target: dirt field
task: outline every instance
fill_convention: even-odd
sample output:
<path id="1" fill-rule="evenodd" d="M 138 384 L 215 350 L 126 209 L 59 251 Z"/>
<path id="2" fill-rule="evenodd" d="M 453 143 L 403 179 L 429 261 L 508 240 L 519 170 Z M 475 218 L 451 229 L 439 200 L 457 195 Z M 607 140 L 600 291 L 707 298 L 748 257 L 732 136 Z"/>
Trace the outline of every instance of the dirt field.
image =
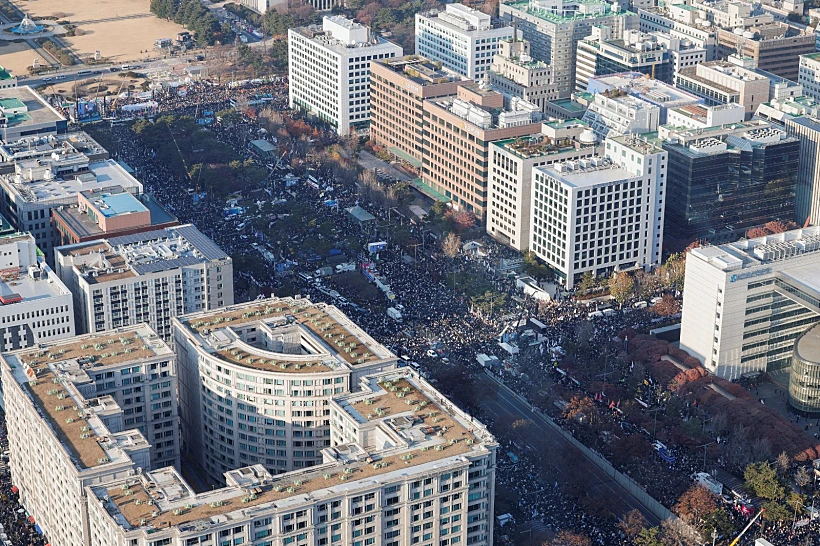
<path id="1" fill-rule="evenodd" d="M 48 66 L 48 63 L 37 53 L 28 47 L 27 43 L 16 43 L 0 41 L 0 64 L 6 68 L 11 70 L 14 75 L 20 76 L 28 74 L 28 67 L 32 65 L 35 57 L 39 57 L 41 65 Z"/>
<path id="2" fill-rule="evenodd" d="M 173 38 L 182 27 L 171 22 L 159 19 L 150 14 L 149 7 L 150 0 L 12 0 L 19 7 L 33 16 L 52 17 L 58 15 L 76 25 L 85 35 L 63 38 L 67 45 L 81 57 L 93 54 L 97 49 L 105 57 L 115 62 L 134 61 L 144 58 L 139 51 L 148 51 L 153 54 L 153 42 L 159 38 Z M 117 18 L 145 15 L 130 19 Z"/>

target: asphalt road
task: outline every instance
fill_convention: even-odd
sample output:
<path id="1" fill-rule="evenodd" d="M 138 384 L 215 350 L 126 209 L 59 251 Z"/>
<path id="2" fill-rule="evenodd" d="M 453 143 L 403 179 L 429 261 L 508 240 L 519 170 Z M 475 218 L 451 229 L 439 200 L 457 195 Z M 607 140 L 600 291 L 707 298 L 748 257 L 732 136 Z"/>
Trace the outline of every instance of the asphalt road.
<path id="1" fill-rule="evenodd" d="M 488 399 L 483 403 L 484 408 L 490 415 L 497 416 L 508 415 L 515 419 L 523 418 L 531 421 L 538 431 L 541 439 L 547 439 L 554 448 L 555 457 L 551 462 L 557 465 L 561 465 L 561 456 L 558 454 L 569 450 L 578 454 L 578 460 L 582 461 L 582 469 L 588 477 L 587 486 L 595 495 L 599 495 L 606 500 L 606 504 L 614 515 L 619 518 L 634 509 L 638 509 L 650 525 L 655 526 L 659 525 L 661 521 L 636 498 L 620 485 L 608 476 L 559 433 L 549 425 L 544 417 L 532 411 L 531 406 L 521 401 L 504 386 L 499 385 L 497 397 L 493 399 Z M 528 447 L 534 448 L 533 443 L 527 442 Z"/>

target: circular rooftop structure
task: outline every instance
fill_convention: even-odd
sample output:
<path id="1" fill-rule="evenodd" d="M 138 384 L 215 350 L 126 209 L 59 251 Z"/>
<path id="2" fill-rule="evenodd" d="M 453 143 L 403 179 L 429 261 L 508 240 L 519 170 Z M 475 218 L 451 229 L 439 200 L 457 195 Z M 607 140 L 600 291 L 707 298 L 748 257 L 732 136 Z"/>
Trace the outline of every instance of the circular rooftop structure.
<path id="1" fill-rule="evenodd" d="M 795 411 L 801 414 L 814 417 L 820 415 L 820 323 L 817 323 L 797 338 L 794 348 L 789 386 L 789 403 Z"/>

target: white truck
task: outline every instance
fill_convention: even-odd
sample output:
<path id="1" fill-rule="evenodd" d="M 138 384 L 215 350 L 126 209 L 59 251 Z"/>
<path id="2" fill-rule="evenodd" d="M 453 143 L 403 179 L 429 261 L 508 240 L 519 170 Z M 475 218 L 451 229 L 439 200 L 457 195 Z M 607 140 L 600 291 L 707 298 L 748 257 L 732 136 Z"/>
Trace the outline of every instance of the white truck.
<path id="1" fill-rule="evenodd" d="M 335 265 L 335 269 L 336 273 L 340 273 L 352 271 L 356 270 L 356 265 L 353 263 L 343 263 Z"/>
<path id="2" fill-rule="evenodd" d="M 402 322 L 402 315 L 400 311 L 393 307 L 389 307 L 387 310 L 387 315 L 391 318 L 398 322 Z"/>

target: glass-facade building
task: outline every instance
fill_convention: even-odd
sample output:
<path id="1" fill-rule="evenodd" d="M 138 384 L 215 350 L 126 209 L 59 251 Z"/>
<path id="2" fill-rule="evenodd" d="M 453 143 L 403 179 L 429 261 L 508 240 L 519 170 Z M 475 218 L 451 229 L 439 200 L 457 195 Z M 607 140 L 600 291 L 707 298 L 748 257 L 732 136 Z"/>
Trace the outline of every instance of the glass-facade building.
<path id="1" fill-rule="evenodd" d="M 820 416 L 820 322 L 798 338 L 794 346 L 789 388 L 789 403 L 797 413 L 814 417 Z"/>

